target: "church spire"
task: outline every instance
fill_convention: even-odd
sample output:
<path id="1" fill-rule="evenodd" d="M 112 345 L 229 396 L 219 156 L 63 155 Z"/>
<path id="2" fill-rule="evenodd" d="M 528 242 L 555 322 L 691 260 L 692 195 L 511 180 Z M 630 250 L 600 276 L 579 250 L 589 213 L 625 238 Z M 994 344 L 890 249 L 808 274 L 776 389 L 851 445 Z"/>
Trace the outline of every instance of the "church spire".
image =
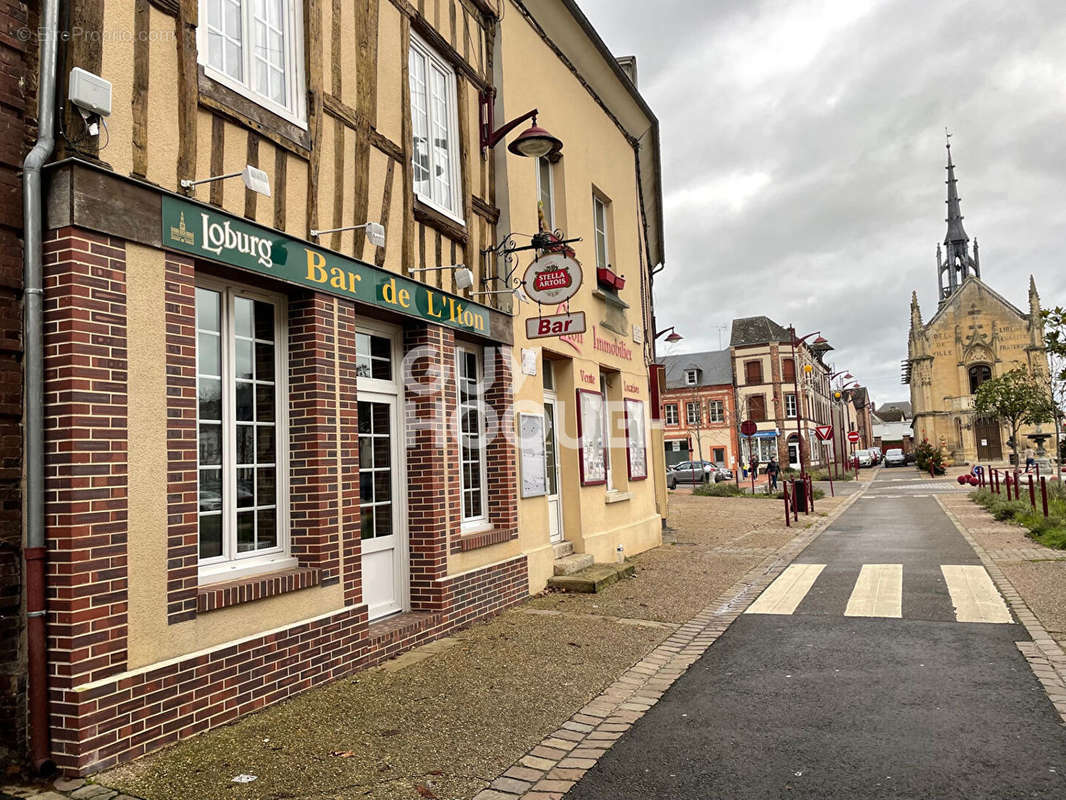
<path id="1" fill-rule="evenodd" d="M 969 250 L 969 238 L 964 229 L 954 164 L 952 159 L 950 139 L 951 134 L 946 131 L 947 170 L 947 232 L 944 240 L 945 250 L 945 258 L 941 261 L 939 243 L 937 256 L 941 303 L 945 302 L 971 274 L 980 279 L 980 268 L 976 256 L 971 257 Z"/>

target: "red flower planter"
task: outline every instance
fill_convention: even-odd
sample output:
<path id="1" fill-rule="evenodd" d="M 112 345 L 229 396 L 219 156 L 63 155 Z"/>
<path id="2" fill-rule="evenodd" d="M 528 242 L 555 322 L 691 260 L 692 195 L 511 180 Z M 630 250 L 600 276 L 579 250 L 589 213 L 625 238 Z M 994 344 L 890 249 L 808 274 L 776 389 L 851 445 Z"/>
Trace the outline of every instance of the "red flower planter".
<path id="1" fill-rule="evenodd" d="M 616 274 L 609 268 L 597 268 L 597 281 L 600 285 L 617 291 L 622 289 L 625 284 L 625 278 Z"/>

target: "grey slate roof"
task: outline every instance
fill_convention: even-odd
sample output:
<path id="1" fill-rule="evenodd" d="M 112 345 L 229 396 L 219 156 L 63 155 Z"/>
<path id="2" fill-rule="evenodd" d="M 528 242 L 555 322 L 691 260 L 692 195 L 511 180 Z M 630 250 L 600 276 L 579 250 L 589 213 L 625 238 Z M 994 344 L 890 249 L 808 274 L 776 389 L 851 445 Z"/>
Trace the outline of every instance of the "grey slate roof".
<path id="1" fill-rule="evenodd" d="M 765 316 L 754 316 L 756 317 L 741 318 L 733 320 L 730 344 L 734 347 L 768 343 L 773 342 L 792 341 L 788 331 L 777 323 Z"/>
<path id="2" fill-rule="evenodd" d="M 877 411 L 877 415 L 885 422 L 894 422 L 912 418 L 912 407 L 910 401 L 902 401 L 898 402 L 892 402 L 883 404 Z"/>
<path id="3" fill-rule="evenodd" d="M 733 384 L 732 362 L 729 350 L 721 350 L 659 357 L 658 362 L 666 367 L 666 389 L 684 388 L 689 385 L 685 383 L 685 371 L 694 368 L 700 370 L 698 386 L 707 386 Z"/>

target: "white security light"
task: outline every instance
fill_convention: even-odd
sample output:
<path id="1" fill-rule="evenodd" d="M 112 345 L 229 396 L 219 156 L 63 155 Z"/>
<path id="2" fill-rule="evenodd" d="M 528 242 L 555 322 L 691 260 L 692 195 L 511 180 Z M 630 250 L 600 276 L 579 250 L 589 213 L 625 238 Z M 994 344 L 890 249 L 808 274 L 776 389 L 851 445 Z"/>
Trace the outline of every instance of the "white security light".
<path id="1" fill-rule="evenodd" d="M 312 229 L 308 232 L 312 238 L 318 238 L 327 234 L 352 230 L 364 229 L 368 241 L 374 246 L 380 248 L 385 246 L 386 239 L 384 227 L 378 223 L 372 222 L 368 222 L 360 225 L 350 226 L 324 230 Z"/>
<path id="2" fill-rule="evenodd" d="M 241 175 L 243 181 L 247 189 L 253 191 L 266 197 L 271 197 L 271 189 L 268 175 L 262 170 L 247 164 Z"/>
<path id="3" fill-rule="evenodd" d="M 241 172 L 229 173 L 224 175 L 214 176 L 199 180 L 181 179 L 178 184 L 183 188 L 188 189 L 200 184 L 237 177 L 241 177 L 247 189 L 267 197 L 271 197 L 269 177 L 265 172 L 251 165 L 247 165 Z"/>
<path id="4" fill-rule="evenodd" d="M 474 282 L 474 277 L 473 272 L 468 268 L 462 267 L 455 270 L 453 274 L 453 278 L 456 288 L 460 290 L 465 290 L 471 288 Z"/>

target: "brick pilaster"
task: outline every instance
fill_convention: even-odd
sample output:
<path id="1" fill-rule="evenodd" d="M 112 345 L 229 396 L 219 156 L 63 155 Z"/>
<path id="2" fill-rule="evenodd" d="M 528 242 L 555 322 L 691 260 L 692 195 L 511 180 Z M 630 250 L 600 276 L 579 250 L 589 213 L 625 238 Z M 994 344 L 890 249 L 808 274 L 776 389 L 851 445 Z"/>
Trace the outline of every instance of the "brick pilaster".
<path id="1" fill-rule="evenodd" d="M 193 618 L 197 612 L 198 527 L 197 511 L 198 466 L 195 305 L 195 268 L 191 259 L 168 252 L 165 257 L 165 318 L 167 441 L 167 622 L 172 624 Z"/>
<path id="2" fill-rule="evenodd" d="M 346 606 L 362 601 L 360 514 L 358 411 L 355 328 L 356 316 L 354 303 L 339 299 L 337 309 L 338 403 L 340 445 L 340 538 L 344 556 L 343 573 L 344 594 Z"/>
<path id="3" fill-rule="evenodd" d="M 451 330 L 438 326 L 424 324 L 408 327 L 405 332 L 404 351 L 410 362 L 409 385 L 405 396 L 409 550 L 410 554 L 410 594 L 412 611 L 438 611 L 443 609 L 443 593 L 436 581 L 446 575 L 449 529 L 455 530 L 454 515 L 449 518 L 448 505 L 458 506 L 458 491 L 449 489 L 447 453 L 452 447 L 448 431 L 449 409 L 455 408 L 454 338 Z"/>
<path id="4" fill-rule="evenodd" d="M 311 293 L 289 302 L 289 358 L 290 522 L 291 552 L 303 566 L 321 570 L 320 583 L 325 586 L 340 580 L 337 495 L 338 491 L 335 322 L 335 303 L 330 295 Z"/>
<path id="5" fill-rule="evenodd" d="M 127 524 L 128 466 L 126 266 L 123 241 L 69 227 L 50 232 L 45 243 L 45 386 L 46 520 L 49 551 L 48 582 L 50 684 L 53 704 L 53 751 L 62 755 L 76 738 L 84 738 L 89 722 L 68 717 L 67 699 L 73 686 L 123 672 L 127 657 Z M 106 747 L 118 734 L 112 733 L 94 743 Z"/>

